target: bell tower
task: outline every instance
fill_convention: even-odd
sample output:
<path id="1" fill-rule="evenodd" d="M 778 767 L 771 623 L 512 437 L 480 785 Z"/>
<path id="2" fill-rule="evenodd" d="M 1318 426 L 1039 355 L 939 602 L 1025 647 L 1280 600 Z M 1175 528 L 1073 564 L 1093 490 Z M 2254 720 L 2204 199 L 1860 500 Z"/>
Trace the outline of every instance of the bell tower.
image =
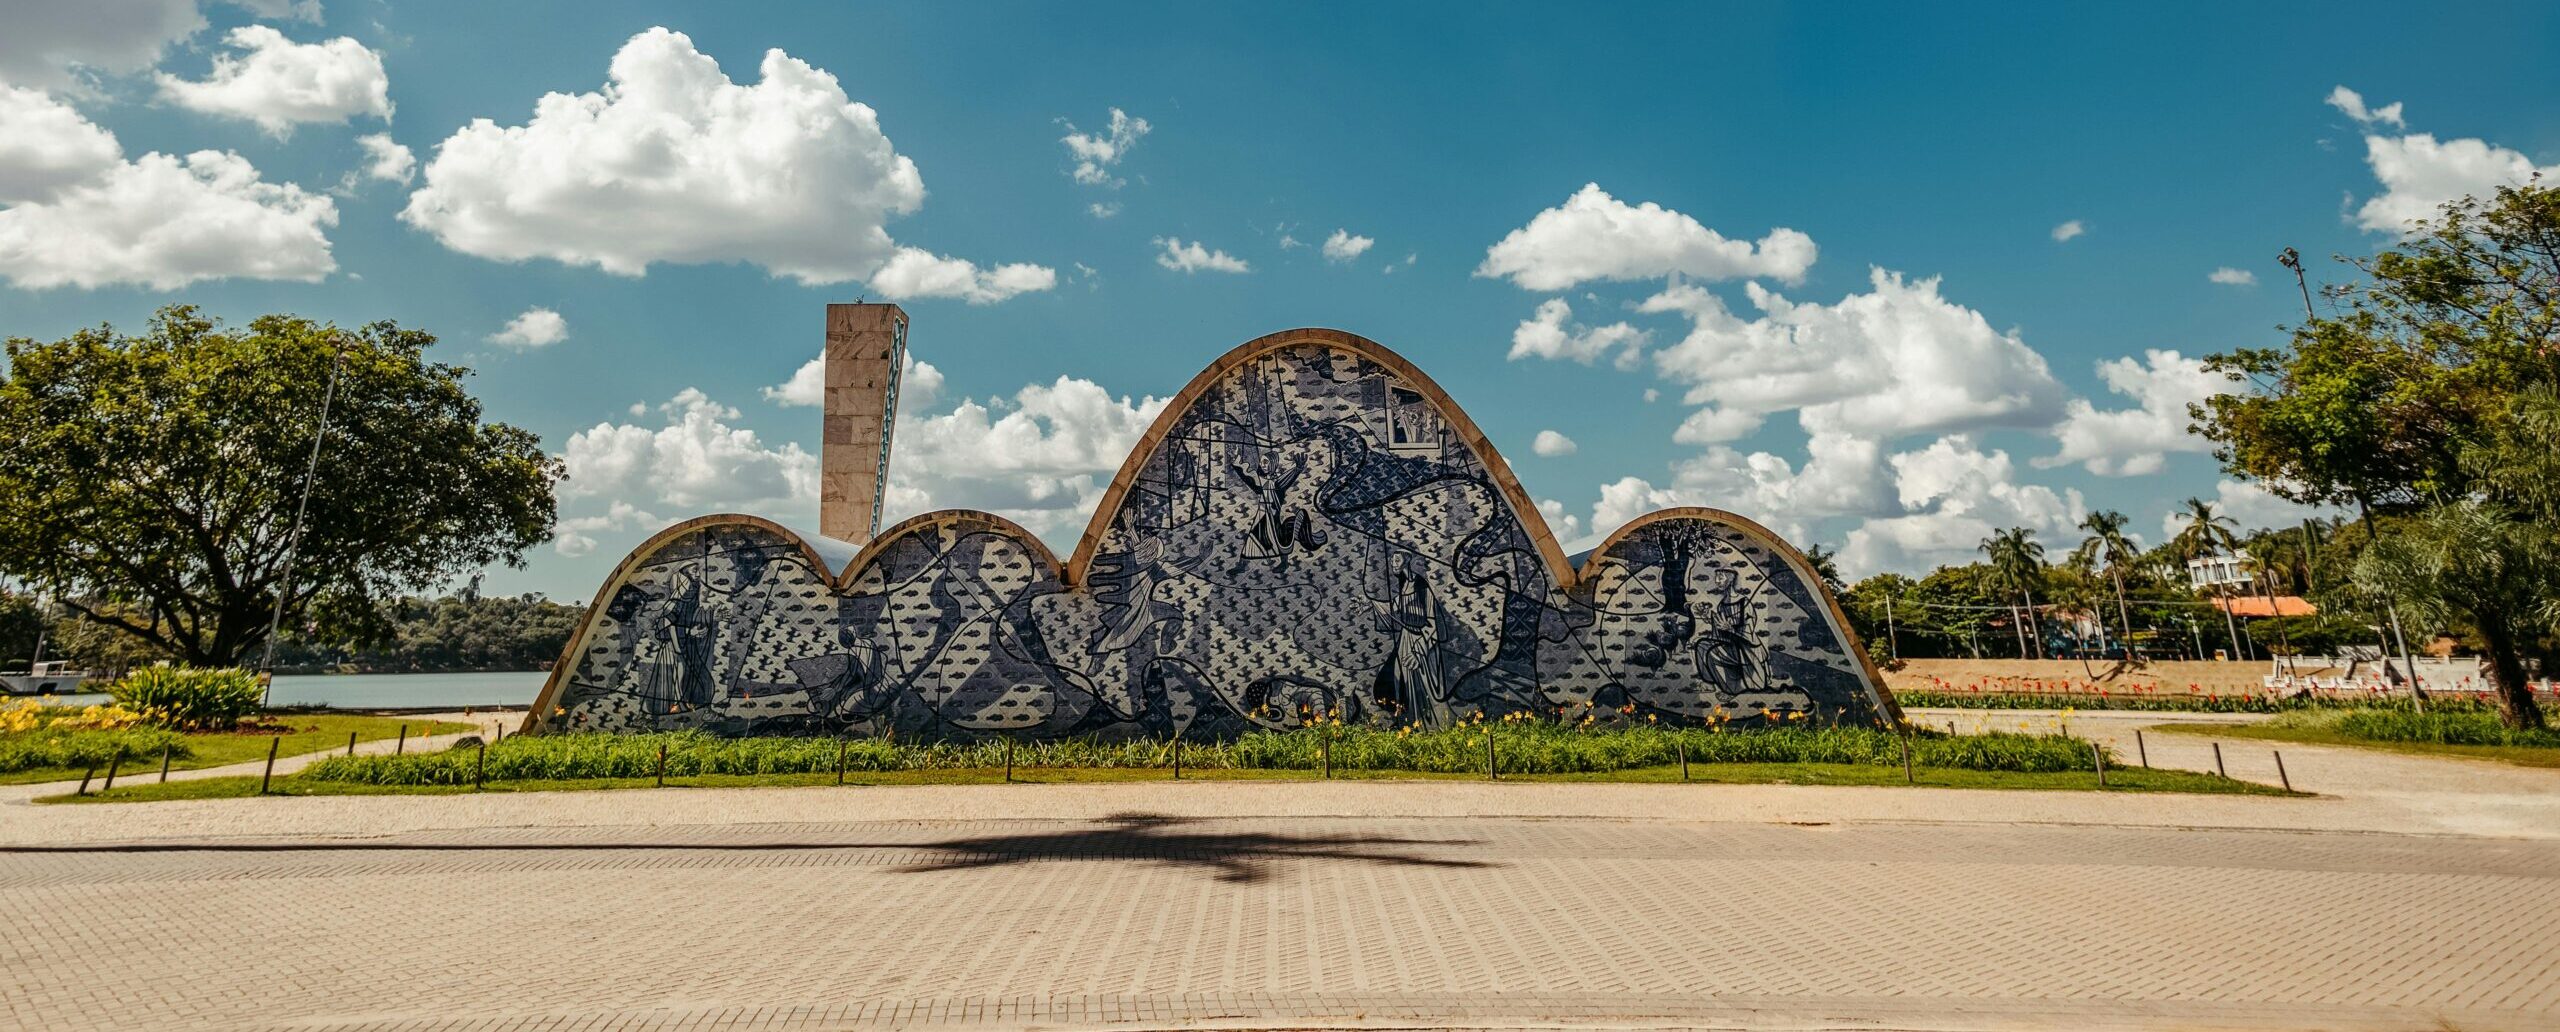
<path id="1" fill-rule="evenodd" d="M 826 308 L 819 534 L 855 544 L 867 543 L 879 532 L 889 466 L 900 378 L 906 349 L 907 319 L 899 305 L 882 303 L 830 303 Z"/>

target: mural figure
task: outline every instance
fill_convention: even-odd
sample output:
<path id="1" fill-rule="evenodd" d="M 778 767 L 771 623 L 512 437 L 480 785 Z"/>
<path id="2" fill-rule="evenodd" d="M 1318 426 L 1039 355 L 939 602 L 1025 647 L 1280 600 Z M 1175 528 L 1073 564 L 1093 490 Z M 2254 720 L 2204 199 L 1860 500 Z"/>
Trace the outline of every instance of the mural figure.
<path id="1" fill-rule="evenodd" d="M 1439 390 L 1384 348 L 1338 331 L 1295 331 L 1239 347 L 1177 397 L 1102 503 L 1078 555 L 1062 565 L 1037 539 L 993 514 L 949 510 L 907 520 L 858 551 L 749 516 L 707 517 L 670 529 L 625 560 L 555 671 L 527 726 L 532 730 L 697 728 L 722 734 L 895 732 L 921 736 L 1226 735 L 1337 714 L 1346 720 L 1427 724 L 1600 705 L 1668 723 L 1724 719 L 1745 727 L 1790 713 L 1881 726 L 1899 715 L 1801 556 L 1749 522 L 1706 509 L 1643 516 L 1577 562 L 1568 562 L 1499 458 Z"/>

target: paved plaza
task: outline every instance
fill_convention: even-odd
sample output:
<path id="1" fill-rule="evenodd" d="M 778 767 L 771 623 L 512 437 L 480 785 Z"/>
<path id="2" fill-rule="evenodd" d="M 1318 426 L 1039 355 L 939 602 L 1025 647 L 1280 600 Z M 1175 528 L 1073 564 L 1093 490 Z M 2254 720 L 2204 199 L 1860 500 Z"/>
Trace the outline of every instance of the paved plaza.
<path id="1" fill-rule="evenodd" d="M 2339 790 L 2311 800 L 1764 786 L 1334 783 L 640 791 L 421 799 L 305 798 L 85 807 L 0 805 L 0 1025 L 31 1029 L 820 1029 L 890 1027 L 1496 1027 L 2560 1029 L 2560 840 L 2545 834 L 2398 832 L 2371 826 L 2475 790 L 2527 821 L 2560 796 L 2560 773 L 2307 747 L 2286 753 L 2296 778 Z M 2179 739 L 2164 762 L 2204 746 Z"/>

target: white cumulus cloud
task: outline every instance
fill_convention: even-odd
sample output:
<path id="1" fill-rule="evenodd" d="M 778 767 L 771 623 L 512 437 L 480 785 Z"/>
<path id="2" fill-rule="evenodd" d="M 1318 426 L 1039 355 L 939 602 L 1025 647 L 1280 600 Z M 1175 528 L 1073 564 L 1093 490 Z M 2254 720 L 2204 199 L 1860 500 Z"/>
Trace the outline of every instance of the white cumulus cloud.
<path id="1" fill-rule="evenodd" d="M 1202 271 L 1213 271 L 1231 273 L 1250 272 L 1248 262 L 1222 251 L 1213 250 L 1196 241 L 1187 244 L 1177 238 L 1161 237 L 1153 241 L 1162 250 L 1156 257 L 1156 263 L 1167 269 L 1187 273 Z"/>
<path id="2" fill-rule="evenodd" d="M 1535 454 L 1545 457 L 1559 457 L 1573 454 L 1579 449 L 1576 443 L 1571 437 L 1551 429 L 1542 429 L 1535 436 L 1531 447 Z"/>
<path id="3" fill-rule="evenodd" d="M 626 501 L 613 500 L 604 513 L 561 518 L 555 531 L 554 548 L 561 555 L 574 558 L 594 553 L 600 543 L 596 535 L 607 533 L 619 534 L 628 531 L 644 534 L 653 531 L 665 522 Z"/>
<path id="4" fill-rule="evenodd" d="M 2248 270 L 2227 266 L 2221 266 L 2208 273 L 2208 280 L 2216 284 L 2240 286 L 2254 285 L 2257 281 L 2254 273 Z"/>
<path id="5" fill-rule="evenodd" d="M 2111 391 L 2137 401 L 2136 408 L 2102 411 L 2086 399 L 2072 399 L 2054 433 L 2062 446 L 2057 454 L 2032 461 L 2039 469 L 2081 463 L 2089 472 L 2105 476 L 2140 476 L 2160 472 L 2167 454 L 2209 452 L 2211 443 L 2187 430 L 2190 422 L 2188 407 L 2220 394 L 2232 393 L 2238 386 L 2228 375 L 2207 370 L 2202 359 L 2185 357 L 2175 350 L 2149 349 L 2139 361 L 2129 357 L 2099 363 L 2097 371 Z"/>
<path id="6" fill-rule="evenodd" d="M 1329 262 L 1347 262 L 1358 258 L 1373 246 L 1374 240 L 1370 237 L 1351 234 L 1346 229 L 1337 229 L 1323 242 L 1322 253 Z"/>
<path id="7" fill-rule="evenodd" d="M 1091 380 L 1062 376 L 1049 385 L 1026 385 L 1009 398 L 987 403 L 964 398 L 948 412 L 923 414 L 924 405 L 904 406 L 897 423 L 890 490 L 883 507 L 893 519 L 939 508 L 976 508 L 1001 514 L 1057 545 L 1071 546 L 1107 487 L 1107 483 L 1166 404 L 1166 399 L 1116 397 Z"/>
<path id="8" fill-rule="evenodd" d="M 1648 202 L 1630 207 L 1592 183 L 1582 188 L 1559 207 L 1545 210 L 1492 246 L 1474 274 L 1483 278 L 1507 278 L 1525 290 L 1560 291 L 1591 280 L 1638 280 L 1680 275 L 1706 280 L 1765 277 L 1796 283 L 1816 259 L 1816 247 L 1810 237 L 1793 229 L 1776 228 L 1757 242 L 1728 239 L 1685 214 Z"/>
<path id="9" fill-rule="evenodd" d="M 2325 99 L 2327 104 L 2337 109 L 2361 125 L 2369 126 L 2386 124 L 2395 127 L 2405 127 L 2402 102 L 2396 102 L 2368 110 L 2365 100 L 2360 93 L 2343 85 L 2337 85 Z"/>
<path id="10" fill-rule="evenodd" d="M 1944 299 L 1937 278 L 1913 281 L 1881 268 L 1871 270 L 1870 291 L 1827 304 L 1792 302 L 1752 282 L 1745 292 L 1760 315 L 1748 320 L 1735 316 L 1715 294 L 1693 284 L 1674 284 L 1638 306 L 1644 313 L 1679 313 L 1691 319 L 1691 331 L 1680 342 L 1654 352 L 1655 366 L 1669 379 L 1690 384 L 1685 401 L 1731 413 L 1770 413 L 1794 408 L 1808 433 L 1841 432 L 1879 438 L 2008 426 L 2045 426 L 2058 415 L 2065 393 L 2042 357 L 2013 333 L 1996 331 L 1979 312 Z"/>
<path id="11" fill-rule="evenodd" d="M 2086 503 L 2077 489 L 2058 493 L 2043 485 L 2019 484 L 2006 451 L 1984 451 L 1966 435 L 1943 437 L 1925 448 L 1892 456 L 1889 460 L 1901 515 L 1868 518 L 1848 533 L 1840 558 L 1844 575 L 1855 577 L 1882 570 L 1920 571 L 1942 564 L 1962 564 L 1979 558 L 1978 543 L 2001 528 L 2025 527 L 2052 546 L 2065 541 L 2086 513 Z"/>
<path id="12" fill-rule="evenodd" d="M 1517 325 L 1507 358 L 1514 361 L 1525 358 L 1566 359 L 1587 365 L 1616 351 L 1615 362 L 1619 368 L 1632 368 L 1640 359 L 1651 334 L 1623 321 L 1599 327 L 1582 327 L 1571 325 L 1572 311 L 1569 303 L 1558 297 L 1540 303 L 1531 318 Z"/>
<path id="13" fill-rule="evenodd" d="M 168 44 L 190 37 L 207 25 L 195 0 L 84 0 L 80 2 L 34 2 L 9 4 L 0 25 L 0 81 L 41 88 L 76 86 L 81 70 L 123 74 L 156 66 Z"/>
<path id="14" fill-rule="evenodd" d="M 560 341 L 568 337 L 568 328 L 565 318 L 552 309 L 532 306 L 512 319 L 498 332 L 489 336 L 488 341 L 521 350 L 540 348 Z"/>
<path id="15" fill-rule="evenodd" d="M 366 159 L 364 174 L 370 178 L 407 184 L 414 178 L 415 158 L 411 149 L 398 143 L 384 132 L 359 136 L 356 141 L 364 152 Z"/>
<path id="16" fill-rule="evenodd" d="M 273 27 L 252 24 L 232 30 L 224 39 L 235 52 L 217 55 L 207 79 L 192 81 L 161 73 L 157 78 L 162 99 L 196 112 L 253 121 L 271 135 L 284 136 L 297 124 L 343 122 L 363 114 L 387 120 L 394 114 L 381 56 L 348 36 L 313 44 L 294 43 Z"/>
<path id="17" fill-rule="evenodd" d="M 0 204 L 0 277 L 24 289 L 138 284 L 160 291 L 225 277 L 318 282 L 336 268 L 325 230 L 338 222 L 334 202 L 290 184 L 266 183 L 249 161 L 236 154 L 206 150 L 179 157 L 155 152 L 127 162 L 113 136 L 60 103 L 31 90 L 0 88 Z"/>
<path id="18" fill-rule="evenodd" d="M 37 90 L 0 85 L 0 205 L 47 201 L 66 188 L 96 178 L 122 163 L 122 151 L 115 137 L 73 109 Z"/>
<path id="19" fill-rule="evenodd" d="M 2354 222 L 2363 229 L 2380 232 L 2406 232 L 2417 221 L 2437 219 L 2442 204 L 2467 196 L 2488 199 L 2500 186 L 2519 186 L 2531 181 L 2537 173 L 2549 179 L 2560 179 L 2560 166 L 2537 166 L 2523 153 L 2473 138 L 2440 141 L 2429 133 L 2398 136 L 2366 135 L 2368 164 L 2385 190 L 2365 201 L 2355 212 Z"/>
<path id="20" fill-rule="evenodd" d="M 958 270 L 950 260 L 898 246 L 883 224 L 921 207 L 925 187 L 914 161 L 896 152 L 870 106 L 849 99 L 834 76 L 776 49 L 765 52 L 754 85 L 736 83 L 685 35 L 656 27 L 632 37 L 613 58 L 605 85 L 591 93 L 544 95 L 527 123 L 510 127 L 479 118 L 441 142 L 400 218 L 458 251 L 505 262 L 544 258 L 636 277 L 654 263 L 747 262 L 810 286 L 890 275 L 881 292 L 980 299 L 1033 288 L 1019 266 Z"/>
<path id="21" fill-rule="evenodd" d="M 2086 234 L 2086 226 L 2081 220 L 2075 219 L 2066 221 L 2055 226 L 2051 231 L 2051 238 L 2056 242 L 2065 242 Z"/>
<path id="22" fill-rule="evenodd" d="M 733 425 L 740 411 L 720 404 L 699 389 L 688 387 L 657 408 L 661 425 L 601 423 L 571 435 L 562 454 L 569 475 L 558 491 L 564 500 L 598 498 L 689 513 L 712 511 L 782 512 L 785 523 L 807 523 L 818 496 L 817 457 L 793 441 L 770 447 L 754 431 Z"/>
<path id="23" fill-rule="evenodd" d="M 1152 128 L 1144 118 L 1130 116 L 1121 108 L 1110 108 L 1108 124 L 1102 132 L 1088 133 L 1080 131 L 1071 123 L 1064 123 L 1068 131 L 1061 139 L 1075 162 L 1069 174 L 1077 183 L 1119 188 L 1124 182 L 1111 171 Z"/>
<path id="24" fill-rule="evenodd" d="M 1054 269 L 1029 263 L 1010 263 L 982 269 L 968 260 L 934 255 L 921 249 L 902 247 L 869 280 L 871 287 L 891 299 L 954 298 L 975 305 L 993 304 L 1027 292 L 1048 291 L 1055 286 L 1057 279 Z"/>
<path id="25" fill-rule="evenodd" d="M 821 407 L 824 403 L 824 356 L 822 352 L 800 366 L 783 383 L 762 388 L 761 393 L 767 401 L 786 407 Z M 931 364 L 920 362 L 911 353 L 905 360 L 899 384 L 899 401 L 902 410 L 910 412 L 932 406 L 939 397 L 944 380 L 940 371 Z"/>

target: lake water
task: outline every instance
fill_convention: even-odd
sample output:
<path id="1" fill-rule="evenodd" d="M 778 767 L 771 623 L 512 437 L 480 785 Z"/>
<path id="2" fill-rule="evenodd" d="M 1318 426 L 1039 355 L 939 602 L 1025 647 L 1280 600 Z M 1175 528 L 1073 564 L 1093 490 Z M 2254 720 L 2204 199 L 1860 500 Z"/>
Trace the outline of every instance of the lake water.
<path id="1" fill-rule="evenodd" d="M 270 700 L 275 706 L 322 705 L 343 709 L 450 707 L 531 706 L 548 675 L 542 671 L 522 672 L 313 675 L 278 675 L 274 680 Z M 107 701 L 104 695 L 61 696 L 57 701 L 74 705 Z"/>

